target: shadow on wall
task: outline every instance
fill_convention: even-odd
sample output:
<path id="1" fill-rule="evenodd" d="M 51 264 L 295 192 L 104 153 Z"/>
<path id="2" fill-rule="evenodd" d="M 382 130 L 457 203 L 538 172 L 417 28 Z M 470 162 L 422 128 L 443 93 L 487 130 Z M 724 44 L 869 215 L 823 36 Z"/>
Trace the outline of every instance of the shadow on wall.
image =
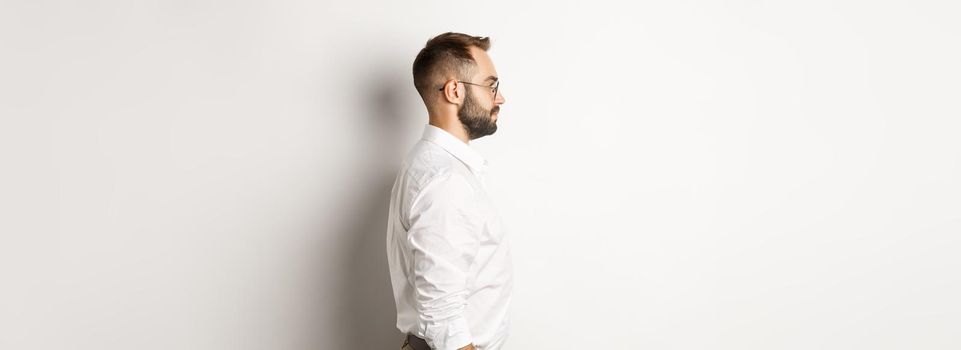
<path id="1" fill-rule="evenodd" d="M 366 91 L 358 91 L 361 98 L 356 101 L 365 111 L 362 128 L 369 133 L 369 137 L 358 142 L 369 143 L 367 157 L 359 163 L 365 175 L 354 188 L 363 190 L 347 194 L 340 203 L 349 204 L 340 212 L 351 213 L 352 217 L 344 218 L 339 227 L 338 235 L 342 238 L 344 252 L 341 256 L 339 285 L 335 289 L 340 299 L 327 301 L 323 312 L 337 311 L 329 316 L 336 328 L 317 331 L 339 339 L 321 339 L 319 343 L 323 349 L 400 349 L 403 336 L 396 328 L 396 313 L 386 256 L 386 232 L 390 195 L 399 162 L 395 157 L 395 150 L 409 147 L 402 134 L 410 119 L 403 115 L 407 89 L 414 89 L 402 71 L 393 70 L 372 75 L 363 86 Z"/>

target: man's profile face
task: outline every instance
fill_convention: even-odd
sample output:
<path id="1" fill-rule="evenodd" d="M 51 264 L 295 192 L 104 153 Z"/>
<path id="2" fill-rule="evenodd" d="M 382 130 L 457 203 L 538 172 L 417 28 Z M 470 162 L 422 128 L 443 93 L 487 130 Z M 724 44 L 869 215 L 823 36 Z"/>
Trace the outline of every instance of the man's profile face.
<path id="1" fill-rule="evenodd" d="M 485 51 L 472 46 L 471 51 L 477 65 L 476 72 L 469 82 L 485 86 L 479 86 L 465 84 L 465 99 L 458 111 L 458 118 L 465 127 L 471 140 L 494 134 L 497 129 L 496 121 L 501 106 L 505 101 L 499 90 L 496 99 L 487 86 L 493 86 L 497 79 L 497 73 L 489 56 Z"/>

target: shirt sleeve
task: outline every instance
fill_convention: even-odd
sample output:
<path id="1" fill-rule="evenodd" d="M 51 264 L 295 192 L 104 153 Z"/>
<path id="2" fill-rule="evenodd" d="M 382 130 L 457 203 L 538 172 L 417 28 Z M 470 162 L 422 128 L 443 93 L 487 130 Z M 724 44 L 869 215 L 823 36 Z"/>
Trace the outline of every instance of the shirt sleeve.
<path id="1" fill-rule="evenodd" d="M 412 272 L 415 295 L 415 305 L 418 311 L 419 329 L 430 346 L 437 350 L 456 350 L 472 343 L 472 336 L 464 312 L 469 291 L 467 284 L 470 270 L 479 246 L 479 234 L 482 227 L 473 188 L 461 174 L 452 173 L 442 175 L 432 180 L 415 196 L 411 206 L 409 221 L 408 242 L 412 252 Z"/>

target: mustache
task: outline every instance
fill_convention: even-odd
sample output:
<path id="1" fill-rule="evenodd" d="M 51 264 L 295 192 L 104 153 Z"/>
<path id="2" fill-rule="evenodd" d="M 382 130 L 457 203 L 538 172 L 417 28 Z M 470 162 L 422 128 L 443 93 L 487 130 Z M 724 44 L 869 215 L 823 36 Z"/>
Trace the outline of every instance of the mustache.
<path id="1" fill-rule="evenodd" d="M 491 114 L 495 114 L 499 112 L 500 111 L 500 107 L 498 106 L 496 106 L 491 110 Z"/>

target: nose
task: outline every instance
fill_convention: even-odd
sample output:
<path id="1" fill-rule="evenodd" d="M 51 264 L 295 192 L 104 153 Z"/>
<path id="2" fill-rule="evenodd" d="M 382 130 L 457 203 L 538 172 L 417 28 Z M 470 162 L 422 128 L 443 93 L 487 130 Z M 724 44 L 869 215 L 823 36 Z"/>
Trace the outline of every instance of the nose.
<path id="1" fill-rule="evenodd" d="M 502 92 L 500 91 L 498 91 L 494 101 L 496 105 L 504 104 L 506 101 L 504 96 Z"/>

